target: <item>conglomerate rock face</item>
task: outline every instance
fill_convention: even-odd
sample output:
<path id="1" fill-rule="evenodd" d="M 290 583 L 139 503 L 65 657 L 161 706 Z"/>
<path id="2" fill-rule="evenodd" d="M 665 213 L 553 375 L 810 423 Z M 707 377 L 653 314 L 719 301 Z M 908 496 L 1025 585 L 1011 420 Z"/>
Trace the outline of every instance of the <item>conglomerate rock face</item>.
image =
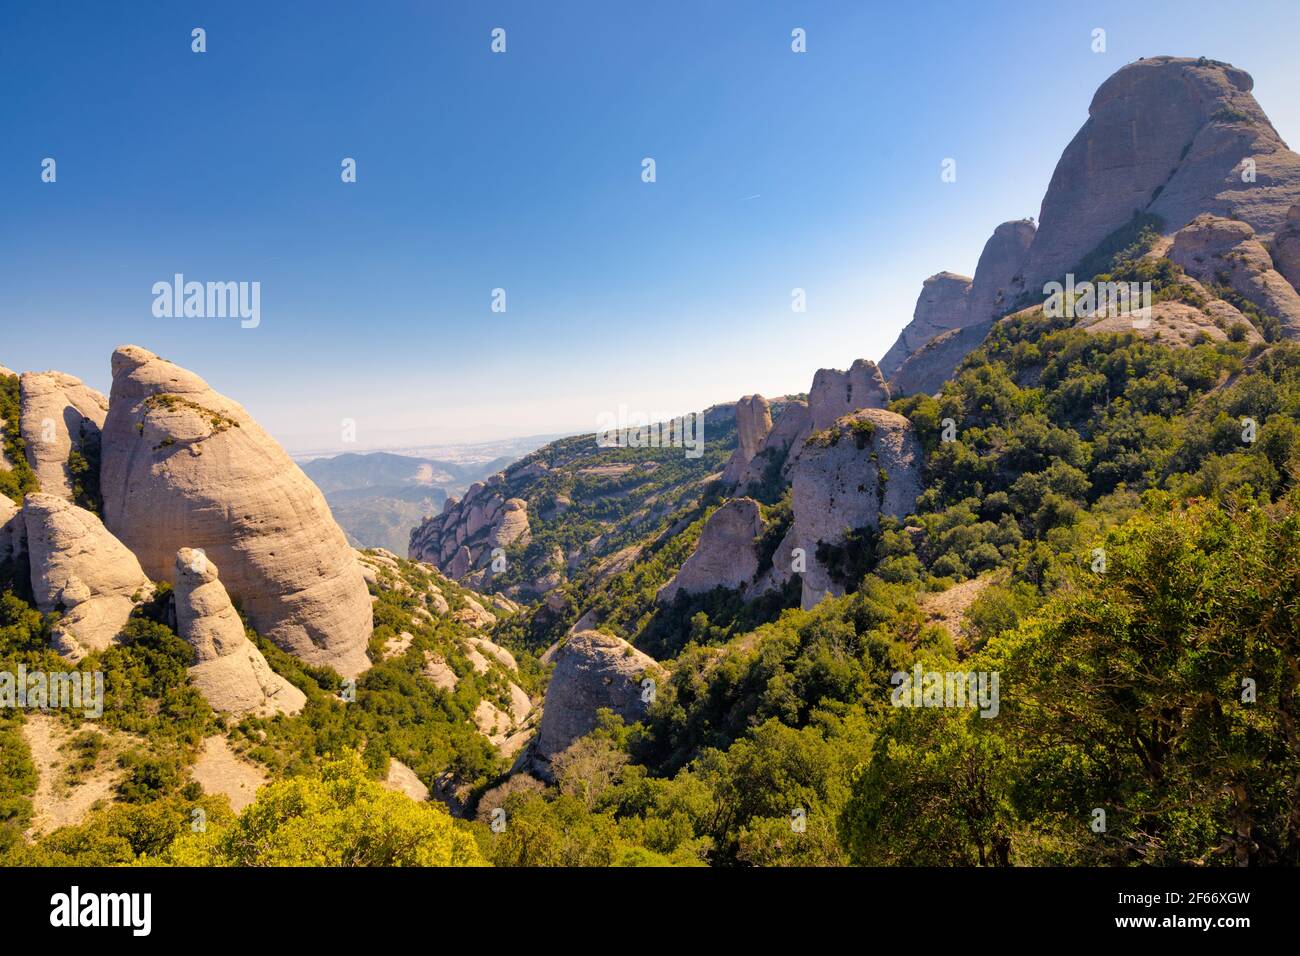
<path id="1" fill-rule="evenodd" d="M 922 450 L 908 419 L 883 409 L 863 409 L 839 419 L 830 429 L 814 433 L 804 445 L 792 469 L 792 524 L 773 554 L 772 562 L 747 593 L 753 596 L 784 587 L 797 573 L 801 581 L 801 605 L 807 610 L 828 595 L 844 594 L 844 581 L 837 579 L 833 566 L 833 551 L 857 546 L 850 539 L 854 530 L 878 528 L 882 517 L 902 518 L 911 513 L 922 490 Z"/>
<path id="2" fill-rule="evenodd" d="M 736 404 L 737 447 L 726 465 L 722 480 L 728 487 L 734 487 L 742 479 L 749 464 L 759 452 L 772 428 L 772 419 L 769 402 L 761 395 L 749 395 L 741 398 Z"/>
<path id="3" fill-rule="evenodd" d="M 1287 338 L 1300 340 L 1300 294 L 1273 266 L 1273 261 L 1248 224 L 1203 213 L 1178 232 L 1169 251 L 1169 258 L 1201 282 L 1224 284 L 1267 314 L 1277 317 Z"/>
<path id="4" fill-rule="evenodd" d="M 544 699 L 541 723 L 531 752 L 540 774 L 548 775 L 551 760 L 579 738 L 595 729 L 598 709 L 607 708 L 631 723 L 643 718 L 648 707 L 642 685 L 643 679 L 663 680 L 664 673 L 655 661 L 620 638 L 598 631 L 584 631 L 570 635 L 543 659 L 555 666 Z"/>
<path id="5" fill-rule="evenodd" d="M 671 603 L 679 593 L 702 594 L 719 587 L 743 589 L 753 581 L 759 569 L 758 538 L 764 529 L 759 503 L 749 498 L 732 498 L 711 514 L 702 531 L 697 546 L 672 579 L 658 591 L 657 600 L 661 603 Z"/>
<path id="6" fill-rule="evenodd" d="M 218 576 L 218 568 L 200 551 L 183 547 L 175 555 L 174 594 L 178 635 L 195 651 L 195 662 L 189 669 L 189 677 L 215 711 L 272 717 L 276 713 L 297 714 L 306 704 L 304 693 L 272 670 L 255 644 L 248 640 L 243 624 Z"/>
<path id="7" fill-rule="evenodd" d="M 33 594 L 42 613 L 60 612 L 61 616 L 53 628 L 53 642 L 55 649 L 73 661 L 112 644 L 128 620 L 136 603 L 152 595 L 154 588 L 133 554 L 105 528 L 97 516 L 55 495 L 33 493 L 26 496 L 22 510 Z"/>
<path id="8" fill-rule="evenodd" d="M 1212 60 L 1162 56 L 1139 60 L 1120 69 L 1099 88 L 1090 106 L 1088 118 L 1059 160 L 1042 204 L 1038 230 L 1025 266 L 1027 287 L 1031 291 L 1070 272 L 1107 237 L 1142 212 L 1159 217 L 1166 232 L 1174 232 L 1204 212 L 1245 222 L 1262 238 L 1269 239 L 1284 224 L 1288 211 L 1300 198 L 1300 156 L 1288 149 L 1251 93 L 1254 81 L 1246 71 Z"/>
<path id="9" fill-rule="evenodd" d="M 1285 225 L 1275 236 L 1271 250 L 1271 255 L 1276 268 L 1291 284 L 1294 288 L 1300 291 L 1300 203 L 1290 208 Z"/>
<path id="10" fill-rule="evenodd" d="M 366 649 L 372 630 L 371 601 L 358 563 L 319 490 L 241 406 L 210 388 L 200 377 L 138 347 L 126 346 L 114 352 L 110 409 L 103 432 L 101 479 L 106 525 L 135 553 L 146 573 L 159 580 L 172 579 L 179 548 L 199 548 L 222 570 L 224 587 L 237 599 L 256 631 L 308 663 L 330 666 L 344 676 L 355 676 L 369 667 Z"/>
<path id="11" fill-rule="evenodd" d="M 56 371 L 24 373 L 20 379 L 20 422 L 27 460 L 35 474 L 42 492 L 73 500 L 73 480 L 69 468 L 69 459 L 72 451 L 98 458 L 102 429 L 108 410 L 108 400 L 100 393 L 86 386 L 78 378 Z"/>
<path id="12" fill-rule="evenodd" d="M 936 336 L 966 323 L 973 280 L 969 277 L 950 272 L 940 272 L 925 279 L 911 320 L 879 363 L 879 370 L 886 379 L 892 379 L 907 358 Z"/>

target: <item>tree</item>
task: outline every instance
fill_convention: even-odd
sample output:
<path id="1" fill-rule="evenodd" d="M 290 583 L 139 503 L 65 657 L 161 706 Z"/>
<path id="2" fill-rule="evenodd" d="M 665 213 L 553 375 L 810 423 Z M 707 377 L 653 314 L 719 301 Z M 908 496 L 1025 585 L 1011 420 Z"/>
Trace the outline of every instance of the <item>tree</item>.
<path id="1" fill-rule="evenodd" d="M 971 710 L 946 708 L 905 708 L 895 711 L 871 752 L 870 761 L 853 773 L 850 796 L 840 817 L 841 836 L 852 862 L 859 865 L 1008 865 L 1011 861 L 1014 813 L 1009 796 L 1011 771 L 1008 748 L 989 725 L 997 723 Z"/>
<path id="2" fill-rule="evenodd" d="M 161 858 L 174 865 L 221 866 L 459 866 L 487 865 L 470 833 L 460 828 L 440 805 L 415 802 L 378 784 L 367 776 L 363 762 L 354 751 L 323 764 L 318 776 L 297 777 L 269 784 L 231 825 L 210 827 L 206 833 L 183 835 Z"/>
<path id="3" fill-rule="evenodd" d="M 1295 492 L 1290 499 L 1267 508 L 1247 500 L 1221 506 L 1205 501 L 1182 505 L 1163 495 L 1149 495 L 1147 511 L 1110 532 L 1105 541 L 1106 572 L 1086 572 L 1027 625 L 990 641 L 988 665 L 1016 675 L 1015 691 L 1004 696 L 1008 732 L 1020 760 L 1016 803 L 1055 838 L 1073 863 L 1300 863 L 1300 689 L 1300 523 Z M 1105 812 L 1105 830 L 1088 826 L 1098 808 Z"/>

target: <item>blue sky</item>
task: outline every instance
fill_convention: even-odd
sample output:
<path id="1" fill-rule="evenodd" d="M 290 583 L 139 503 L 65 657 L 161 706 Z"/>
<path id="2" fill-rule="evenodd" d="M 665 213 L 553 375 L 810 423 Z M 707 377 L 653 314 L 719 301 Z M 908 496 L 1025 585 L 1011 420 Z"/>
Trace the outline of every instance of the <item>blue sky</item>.
<path id="1" fill-rule="evenodd" d="M 619 407 L 672 414 L 740 396 L 806 390 L 816 368 L 882 356 L 910 315 L 923 278 L 944 268 L 968 274 L 997 223 L 1037 213 L 1054 165 L 1104 78 L 1139 55 L 1208 55 L 1251 71 L 1258 100 L 1288 142 L 1300 140 L 1299 4 L 958 2 L 557 2 L 137 3 L 6 3 L 0 11 L 0 363 L 18 369 L 61 368 L 107 391 L 111 348 L 134 342 L 193 369 L 244 405 L 291 450 L 338 446 L 342 418 L 357 421 L 357 449 L 592 429 L 598 412 Z M 155 318 L 151 286 L 179 271 L 194 280 L 261 282 L 261 326 L 250 330 L 229 319 Z M 342 158 L 357 159 L 358 182 L 340 182 Z M 207 53 L 191 53 L 191 28 L 207 30 Z M 807 53 L 791 53 L 790 30 L 807 30 Z M 57 159 L 57 183 L 40 182 L 43 158 Z M 506 54 L 490 52 L 492 28 L 506 29 Z M 808 312 L 791 312 L 792 288 L 806 289 Z M 507 312 L 491 312 L 491 289 L 506 289 Z M 641 182 L 642 158 L 655 158 L 657 182 Z M 957 159 L 957 182 L 941 182 L 940 163 Z M 1091 52 L 1093 28 L 1107 30 L 1107 52 Z"/>

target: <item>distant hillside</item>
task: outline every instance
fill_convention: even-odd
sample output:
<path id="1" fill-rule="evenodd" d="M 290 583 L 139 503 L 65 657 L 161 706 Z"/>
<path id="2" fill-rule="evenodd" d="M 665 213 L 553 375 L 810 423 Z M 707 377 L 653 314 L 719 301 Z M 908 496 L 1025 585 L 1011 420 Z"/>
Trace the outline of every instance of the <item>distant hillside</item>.
<path id="1" fill-rule="evenodd" d="M 687 457 L 681 448 L 598 447 L 595 434 L 570 437 L 546 445 L 479 485 L 472 486 L 452 507 L 418 526 L 400 552 L 438 566 L 444 573 L 482 591 L 504 593 L 515 599 L 530 600 L 553 591 L 579 570 L 649 537 L 672 535 L 690 523 L 716 495 L 715 483 L 737 443 L 734 405 L 709 408 L 704 415 L 705 438 L 701 457 Z M 494 574 L 488 566 L 493 548 L 504 548 L 508 557 L 506 571 Z"/>
<path id="2" fill-rule="evenodd" d="M 369 453 L 348 453 L 328 458 L 315 459 L 302 464 L 303 470 L 324 493 L 336 520 L 344 530 L 350 542 L 356 547 L 381 547 L 401 553 L 405 551 L 410 532 L 425 516 L 438 512 L 448 496 L 462 494 L 470 484 L 507 466 L 514 458 L 507 456 L 476 462 L 445 461 L 383 452 Z"/>

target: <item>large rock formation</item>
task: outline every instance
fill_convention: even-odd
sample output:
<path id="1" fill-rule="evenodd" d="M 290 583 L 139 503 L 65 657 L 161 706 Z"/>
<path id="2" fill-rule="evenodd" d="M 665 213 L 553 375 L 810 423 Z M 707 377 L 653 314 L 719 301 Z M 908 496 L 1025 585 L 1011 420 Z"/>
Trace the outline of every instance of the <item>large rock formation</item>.
<path id="1" fill-rule="evenodd" d="M 941 390 L 943 383 L 951 379 L 966 356 L 983 342 L 993 323 L 986 322 L 951 330 L 936 337 L 907 359 L 890 380 L 891 390 L 898 395 L 933 394 Z"/>
<path id="2" fill-rule="evenodd" d="M 808 403 L 812 426 L 813 431 L 827 428 L 843 415 L 864 408 L 884 408 L 890 401 L 890 391 L 875 363 L 865 359 L 857 359 L 847 372 L 831 369 L 821 369 L 816 372 L 810 389 Z"/>
<path id="3" fill-rule="evenodd" d="M 441 514 L 426 519 L 411 532 L 408 555 L 411 559 L 432 563 L 451 578 L 473 587 L 482 587 L 487 579 L 494 549 L 529 544 L 531 536 L 527 502 L 520 498 L 507 496 L 503 474 L 498 473 L 487 480 L 471 484 L 463 499 L 447 498 Z"/>
<path id="4" fill-rule="evenodd" d="M 663 680 L 663 673 L 655 661 L 620 638 L 597 631 L 585 631 L 571 635 L 545 655 L 543 661 L 555 664 L 543 704 L 543 713 L 532 754 L 540 775 L 549 776 L 550 760 L 576 740 L 595 729 L 598 709 L 607 708 L 630 723 L 644 718 L 649 705 L 643 699 L 642 679 Z"/>
<path id="5" fill-rule="evenodd" d="M 241 406 L 210 388 L 201 378 L 140 348 L 127 345 L 114 353 L 110 411 L 104 427 L 101 477 L 106 525 L 136 554 L 145 570 L 156 578 L 171 578 L 176 551 L 183 547 L 199 548 L 223 570 L 225 588 L 237 599 L 257 631 L 308 663 L 330 666 L 345 676 L 355 676 L 369 667 L 366 649 L 372 629 L 371 602 L 358 563 L 318 489 Z"/>
<path id="6" fill-rule="evenodd" d="M 878 527 L 882 515 L 903 518 L 912 511 L 921 490 L 922 451 L 908 419 L 883 409 L 863 409 L 840 420 L 828 431 L 817 433 L 806 443 L 793 472 L 792 494 L 793 525 L 775 554 L 773 574 L 762 586 L 779 586 L 789 579 L 792 549 L 802 548 L 806 564 L 802 576 L 802 605 L 808 609 L 828 594 L 844 594 L 844 582 L 837 579 L 818 552 L 845 546 L 848 534 L 858 529 Z"/>
<path id="7" fill-rule="evenodd" d="M 968 304 L 968 314 L 963 326 L 975 326 L 998 319 L 1013 308 L 1024 289 L 1021 271 L 1036 235 L 1037 228 L 1032 220 L 1022 219 L 1000 223 L 986 243 L 978 260 Z"/>
<path id="8" fill-rule="evenodd" d="M 697 546 L 672 579 L 659 590 L 656 600 L 665 604 L 671 603 L 679 592 L 691 595 L 705 593 L 717 587 L 744 590 L 754 579 L 759 569 L 758 539 L 764 528 L 759 503 L 749 498 L 735 498 L 728 501 L 711 514 L 702 531 Z"/>
<path id="9" fill-rule="evenodd" d="M 949 379 L 964 357 L 982 341 L 995 320 L 1011 309 L 1024 290 L 1021 270 L 1036 233 L 1031 220 L 1015 220 L 1000 224 L 983 247 L 973 281 L 945 272 L 926 280 L 912 320 L 882 362 L 882 370 L 888 377 L 891 394 L 897 395 L 935 392 Z M 953 291 L 959 280 L 969 282 L 965 293 L 958 298 Z"/>
<path id="10" fill-rule="evenodd" d="M 109 647 L 126 623 L 136 603 L 151 596 L 153 588 L 134 555 L 108 531 L 94 514 L 54 495 L 35 493 L 27 495 L 22 511 L 30 563 L 31 585 L 38 608 L 44 613 L 61 612 L 62 616 L 54 627 L 54 647 L 74 662 L 87 653 Z"/>
<path id="11" fill-rule="evenodd" d="M 1273 266 L 1273 261 L 1248 224 L 1203 213 L 1178 232 L 1169 251 L 1169 258 L 1201 282 L 1224 284 L 1267 314 L 1278 317 L 1287 338 L 1300 340 L 1300 294 Z"/>
<path id="12" fill-rule="evenodd" d="M 1271 250 L 1271 256 L 1277 270 L 1281 274 L 1289 281 L 1294 288 L 1300 291 L 1300 203 L 1290 209 L 1285 225 L 1279 230 L 1274 239 Z"/>
<path id="13" fill-rule="evenodd" d="M 783 476 L 788 473 L 788 465 L 797 448 L 811 431 L 812 419 L 807 402 L 795 399 L 787 401 L 758 452 L 748 464 L 738 483 L 737 492 L 744 494 L 747 489 L 756 487 L 764 481 L 770 468 L 779 466 Z"/>
<path id="14" fill-rule="evenodd" d="M 1288 209 L 1300 199 L 1300 157 L 1287 148 L 1252 95 L 1253 80 L 1245 71 L 1213 60 L 1161 56 L 1137 61 L 1120 69 L 1099 88 L 1089 108 L 1089 118 L 1065 150 L 1052 176 L 1039 217 L 1040 225 L 1025 266 L 1027 289 L 1032 292 L 1074 270 L 1103 240 L 1142 212 L 1158 216 L 1171 233 L 1206 212 L 1248 223 L 1261 238 L 1268 239 L 1283 225 Z"/>
<path id="15" fill-rule="evenodd" d="M 0 493 L 0 588 L 4 587 L 9 578 L 16 570 L 16 563 L 26 549 L 26 537 L 25 522 L 20 508 L 6 495 Z"/>
<path id="16" fill-rule="evenodd" d="M 748 465 L 759 452 L 772 429 L 772 420 L 769 403 L 763 396 L 757 394 L 741 397 L 736 406 L 737 446 L 725 468 L 722 481 L 729 487 L 735 486 L 742 478 Z"/>
<path id="17" fill-rule="evenodd" d="M 902 331 L 894 344 L 880 361 L 879 370 L 886 379 L 892 378 L 906 359 L 937 335 L 966 324 L 973 279 L 950 272 L 941 272 L 924 280 L 923 287 L 916 304 L 912 320 Z"/>
<path id="18" fill-rule="evenodd" d="M 218 576 L 218 568 L 200 551 L 184 548 L 177 551 L 174 568 L 174 593 L 178 634 L 195 650 L 195 662 L 189 669 L 190 679 L 215 711 L 270 717 L 277 713 L 298 713 L 307 702 L 304 693 L 272 670 L 259 650 L 247 637 L 243 624 Z"/>
<path id="19" fill-rule="evenodd" d="M 1248 224 L 1262 243 L 1278 236 L 1272 251 L 1280 273 L 1295 283 L 1300 270 L 1300 240 L 1300 221 L 1292 234 L 1284 224 L 1300 196 L 1300 158 L 1282 141 L 1251 94 L 1253 81 L 1246 72 L 1217 61 L 1163 56 L 1136 61 L 1120 69 L 1099 88 L 1089 109 L 1089 118 L 1064 151 L 1043 200 L 1037 232 L 1029 221 L 1003 223 L 985 246 L 962 316 L 953 311 L 951 290 L 960 290 L 960 277 L 949 277 L 950 294 L 942 298 L 929 286 L 947 273 L 926 281 L 914 320 L 882 361 L 893 395 L 936 392 L 1000 316 L 1041 296 L 1044 282 L 1062 280 L 1107 243 L 1113 243 L 1138 221 L 1158 223 L 1169 236 L 1205 212 Z"/>
<path id="20" fill-rule="evenodd" d="M 72 479 L 68 465 L 70 453 L 74 450 L 93 459 L 99 456 L 101 433 L 108 410 L 108 400 L 100 393 L 86 386 L 78 378 L 56 371 L 24 373 L 20 379 L 21 410 L 20 424 L 27 460 L 36 476 L 42 492 L 73 500 Z"/>

